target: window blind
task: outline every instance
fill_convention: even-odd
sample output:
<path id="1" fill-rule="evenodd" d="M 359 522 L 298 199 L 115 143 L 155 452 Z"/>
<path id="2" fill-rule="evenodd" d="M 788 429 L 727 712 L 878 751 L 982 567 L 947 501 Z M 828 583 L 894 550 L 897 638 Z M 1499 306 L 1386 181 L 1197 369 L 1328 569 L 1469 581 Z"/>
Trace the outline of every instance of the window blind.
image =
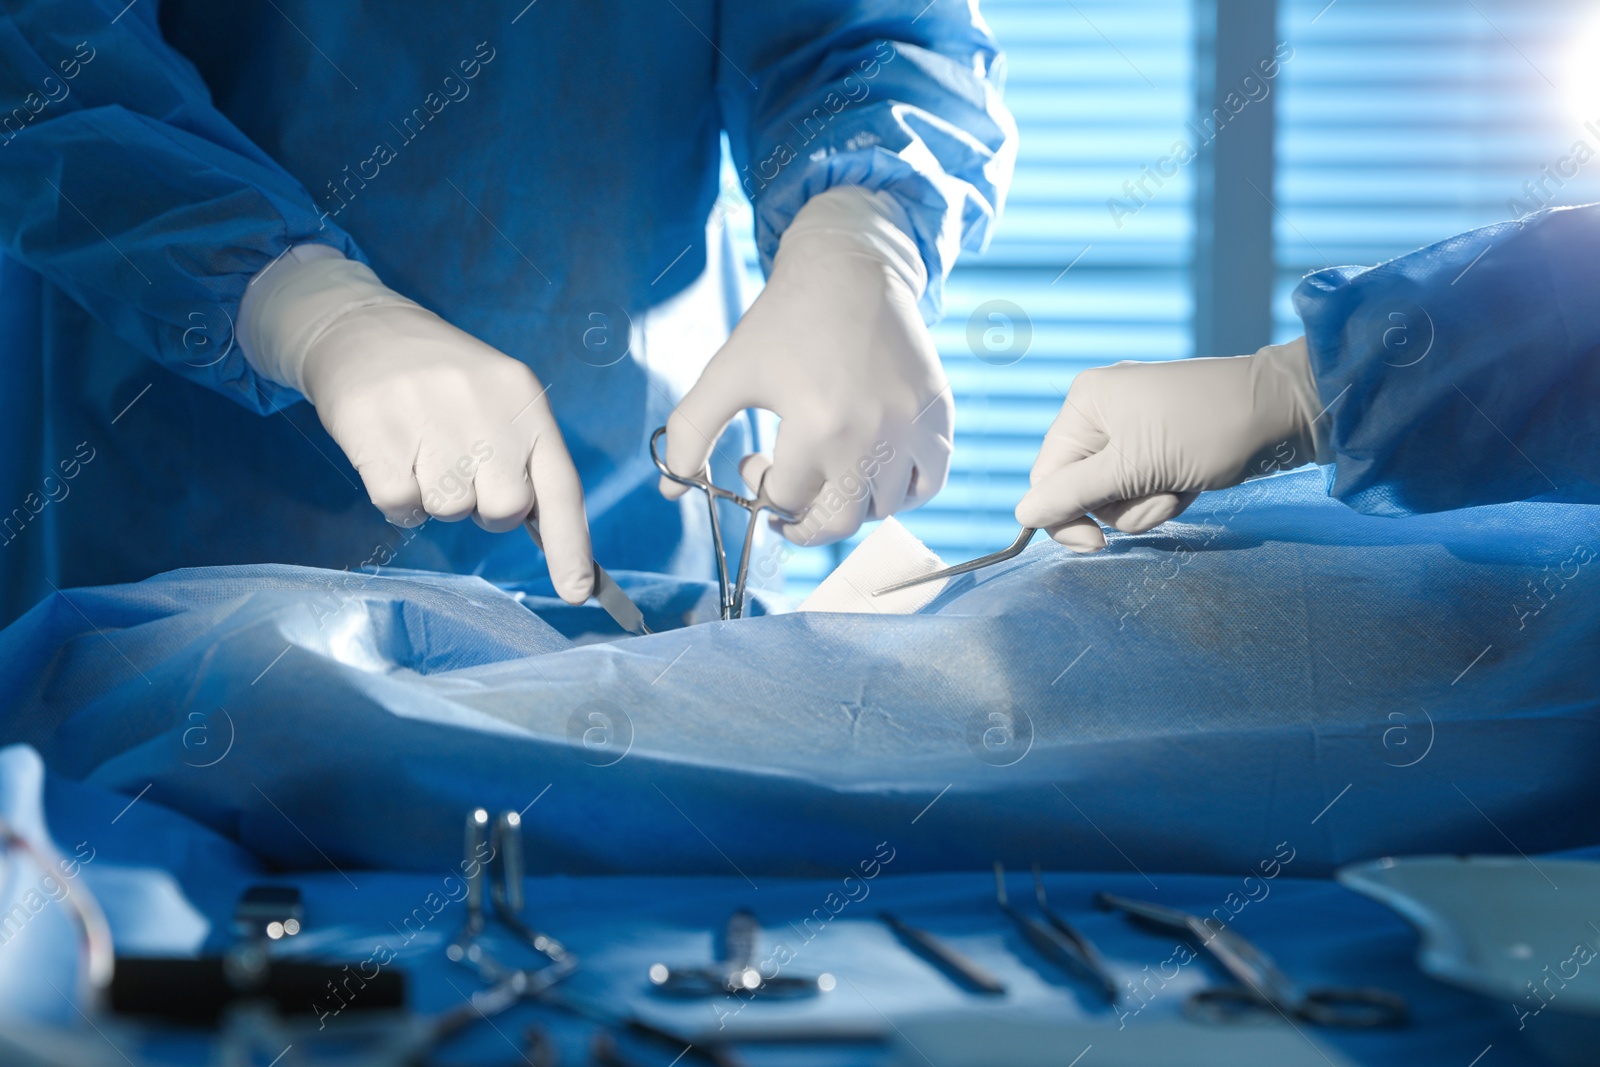
<path id="1" fill-rule="evenodd" d="M 1600 156 L 1600 9 L 1588 0 L 1355 0 L 1283 0 L 1279 19 L 1297 54 L 1285 68 L 1278 117 L 1275 247 L 1278 275 L 1274 320 L 1279 341 L 1303 332 L 1288 298 L 1304 273 L 1331 265 L 1375 264 L 1460 232 L 1547 206 L 1600 201 L 1600 158 L 1579 162 L 1584 155 Z"/>

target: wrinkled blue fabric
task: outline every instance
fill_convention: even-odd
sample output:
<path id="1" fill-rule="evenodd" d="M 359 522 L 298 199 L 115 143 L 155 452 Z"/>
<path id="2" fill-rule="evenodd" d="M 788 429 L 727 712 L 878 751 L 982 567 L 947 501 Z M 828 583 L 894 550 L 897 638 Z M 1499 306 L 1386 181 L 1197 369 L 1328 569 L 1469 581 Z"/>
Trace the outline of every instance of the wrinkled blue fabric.
<path id="1" fill-rule="evenodd" d="M 884 908 L 939 935 L 1009 985 L 1003 1008 L 1097 1028 L 1094 1044 L 1114 1048 L 1120 1030 L 1181 1019 L 1183 997 L 1224 977 L 1208 962 L 1181 964 L 1175 937 L 1150 932 L 1090 906 L 1093 893 L 1104 891 L 1165 903 L 1223 922 L 1270 953 L 1287 973 L 1304 985 L 1377 985 L 1405 995 L 1413 1022 L 1399 1030 L 1348 1032 L 1306 1027 L 1303 1034 L 1361 1064 L 1460 1067 L 1492 1044 L 1503 1062 L 1540 1063 L 1507 1007 L 1426 978 L 1414 966 L 1418 938 L 1397 915 L 1337 884 L 1304 878 L 1295 839 L 1224 875 L 1196 876 L 1157 870 L 1045 875 L 1051 904 L 1096 943 L 1126 992 L 1117 1008 L 1037 955 L 994 907 L 988 872 L 909 875 L 917 856 L 895 825 L 845 868 L 814 880 L 636 876 L 531 878 L 526 884 L 526 913 L 578 955 L 582 966 L 562 992 L 594 1010 L 637 1013 L 673 1030 L 752 1033 L 793 1023 L 886 1034 L 919 1014 L 983 1011 L 983 1006 L 897 942 L 875 917 Z M 114 941 L 122 951 L 169 955 L 220 951 L 230 942 L 232 906 L 245 886 L 264 881 L 300 887 L 307 915 L 304 933 L 277 951 L 372 972 L 375 965 L 404 972 L 414 1012 L 452 1009 L 479 986 L 469 971 L 446 961 L 444 949 L 464 921 L 463 887 L 453 867 L 414 873 L 382 871 L 266 871 L 229 842 L 146 796 L 130 806 L 128 797 L 45 773 L 31 749 L 0 749 L 0 815 L 66 854 L 80 843 L 94 852 L 71 885 L 88 887 L 106 907 Z M 714 929 L 739 907 L 754 909 L 763 926 L 757 960 L 782 961 L 781 973 L 837 975 L 838 989 L 812 1001 L 788 1004 L 730 996 L 682 1003 L 651 995 L 643 975 L 653 962 L 692 965 L 711 959 Z M 70 1027 L 99 1054 L 106 1039 L 80 1023 L 72 1004 L 39 978 L 72 989 L 73 935 L 59 902 L 34 910 L 0 951 L 0 1049 L 22 1022 Z M 592 1024 L 525 1005 L 490 1025 L 478 1024 L 448 1046 L 445 1063 L 501 1064 L 509 1058 L 505 1040 L 534 1021 L 550 1030 L 565 1063 L 586 1063 Z M 882 1046 L 849 1042 L 817 1045 L 743 1045 L 739 1059 L 752 1064 L 883 1065 L 889 1054 Z M 131 1055 L 160 1049 L 164 1065 L 216 1062 L 202 1035 L 151 1043 L 117 1028 L 111 1038 Z M 354 1019 L 360 987 L 353 985 L 312 1005 L 331 1026 Z M 36 883 L 25 873 L 0 885 L 0 914 L 8 913 Z M 510 937 L 491 922 L 487 947 L 505 960 L 521 960 Z M 1025 898 L 1028 874 L 1014 871 L 1011 891 Z M 1556 1022 L 1541 1016 L 1527 1022 L 1534 1029 Z M 1593 848 L 1573 858 L 1600 858 Z"/>
<path id="2" fill-rule="evenodd" d="M 975 7 L 959 0 L 842 0 L 494 5 L 389 4 L 380 11 L 305 1 L 236 3 L 19 0 L 0 12 L 0 324 L 8 358 L 0 405 L 0 622 L 9 621 L 55 587 L 130 581 L 181 566 L 278 562 L 353 569 L 374 562 L 520 581 L 541 572 L 542 559 L 526 538 L 431 522 L 415 537 L 391 529 L 367 501 L 355 472 L 297 395 L 255 376 L 233 339 L 247 281 L 292 244 L 322 241 L 370 264 L 385 283 L 534 368 L 544 382 L 585 485 L 596 553 L 606 567 L 709 576 L 702 504 L 660 500 L 646 446 L 740 309 L 726 226 L 708 225 L 718 193 L 721 132 L 726 129 L 768 262 L 784 228 L 809 195 L 845 182 L 892 194 L 933 276 L 923 308 L 931 318 L 957 247 L 982 244 L 1009 178 L 1015 130 L 998 100 L 1004 65 Z M 648 342 L 652 320 L 680 313 L 709 328 L 709 340 Z M 741 420 L 718 453 L 717 478 L 736 485 L 732 463 L 751 449 L 753 428 Z M 668 303 L 706 283 L 708 307 Z M 633 322 L 634 348 L 611 364 Z M 588 343 L 605 332 L 605 359 Z"/>
<path id="3" fill-rule="evenodd" d="M 1047 542 L 1007 565 L 957 579 L 919 615 L 895 617 L 801 613 L 682 626 L 710 589 L 619 573 L 659 634 L 602 642 L 599 609 L 558 609 L 540 595 L 513 596 L 475 578 L 405 573 L 361 577 L 284 566 L 181 571 L 134 585 L 69 591 L 49 598 L 0 635 L 0 740 L 29 742 L 60 775 L 153 800 L 189 815 L 277 865 L 424 869 L 447 866 L 460 848 L 460 818 L 473 805 L 523 810 L 534 871 L 789 874 L 837 871 L 891 832 L 906 845 L 906 869 L 982 868 L 996 858 L 1068 869 L 1238 871 L 1289 838 L 1306 874 L 1393 852 L 1547 850 L 1600 841 L 1600 682 L 1597 535 L 1587 506 L 1535 501 L 1396 519 L 1363 516 L 1328 498 L 1309 470 L 1205 495 L 1180 520 L 1083 558 Z"/>
<path id="4" fill-rule="evenodd" d="M 1398 515 L 1553 495 L 1600 504 L 1600 233 L 1599 205 L 1543 210 L 1521 219 L 1476 229 L 1372 268 L 1339 267 L 1310 274 L 1294 293 L 1329 424 L 1335 464 L 1329 473 L 1330 493 L 1353 507 L 1372 514 Z"/>

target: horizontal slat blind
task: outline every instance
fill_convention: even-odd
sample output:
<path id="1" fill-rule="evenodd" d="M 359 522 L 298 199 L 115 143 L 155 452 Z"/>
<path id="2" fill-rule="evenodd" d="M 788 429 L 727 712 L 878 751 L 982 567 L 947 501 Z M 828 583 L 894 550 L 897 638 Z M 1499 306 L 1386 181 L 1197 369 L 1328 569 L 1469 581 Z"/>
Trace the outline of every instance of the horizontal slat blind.
<path id="1" fill-rule="evenodd" d="M 1514 217 L 1522 210 L 1507 201 L 1537 206 L 1524 187 L 1561 166 L 1579 139 L 1600 157 L 1600 135 L 1582 124 L 1591 119 L 1599 130 L 1600 8 L 1590 0 L 1404 0 L 1284 0 L 1280 19 L 1297 54 L 1285 67 L 1278 119 L 1276 258 L 1279 271 L 1275 318 L 1279 340 L 1302 333 L 1288 297 L 1305 272 L 1330 265 L 1378 263 L 1467 229 Z M 1546 184 L 1539 199 L 1562 205 L 1600 200 L 1599 158 L 1585 166 L 1565 165 L 1575 176 Z"/>

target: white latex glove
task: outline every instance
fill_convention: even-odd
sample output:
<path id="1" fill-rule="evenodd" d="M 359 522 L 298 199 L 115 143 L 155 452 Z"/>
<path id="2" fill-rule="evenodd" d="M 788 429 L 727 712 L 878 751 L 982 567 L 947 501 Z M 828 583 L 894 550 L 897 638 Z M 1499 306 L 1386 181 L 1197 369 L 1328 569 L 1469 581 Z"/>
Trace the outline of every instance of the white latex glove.
<path id="1" fill-rule="evenodd" d="M 671 470 L 689 476 L 703 471 L 716 438 L 737 413 L 751 407 L 769 409 L 782 417 L 772 460 L 749 456 L 741 471 L 752 487 L 764 479 L 769 499 L 791 513 L 809 512 L 796 524 L 778 524 L 784 536 L 798 544 L 826 544 L 851 535 L 863 523 L 923 504 L 946 483 L 952 444 L 954 406 L 936 348 L 916 306 L 926 284 L 926 269 L 913 243 L 891 219 L 901 214 L 889 195 L 846 187 L 828 190 L 807 202 L 782 238 L 767 285 L 669 419 L 665 461 Z M 660 490 L 671 500 L 687 490 L 663 477 Z"/>
<path id="2" fill-rule="evenodd" d="M 302 246 L 254 278 L 241 308 L 239 336 L 246 356 L 260 374 L 303 392 L 361 477 L 372 502 L 394 524 L 411 528 L 432 517 L 449 522 L 469 517 L 491 533 L 515 529 L 531 514 L 538 519 L 554 586 L 564 600 L 580 604 L 592 591 L 593 565 L 581 484 L 538 378 L 528 368 L 382 285 L 370 269 L 324 246 Z"/>
<path id="3" fill-rule="evenodd" d="M 1322 410 L 1303 337 L 1285 345 L 1264 347 L 1253 355 L 1158 362 L 1123 362 L 1078 373 L 1032 467 L 1029 490 L 1014 510 L 1022 526 L 1045 528 L 1057 542 L 1082 553 L 1096 551 L 1107 545 L 1101 528 L 1089 514 L 1123 532 L 1139 533 L 1177 516 L 1203 491 L 1231 487 L 1251 477 L 1330 459 L 1316 429 Z"/>

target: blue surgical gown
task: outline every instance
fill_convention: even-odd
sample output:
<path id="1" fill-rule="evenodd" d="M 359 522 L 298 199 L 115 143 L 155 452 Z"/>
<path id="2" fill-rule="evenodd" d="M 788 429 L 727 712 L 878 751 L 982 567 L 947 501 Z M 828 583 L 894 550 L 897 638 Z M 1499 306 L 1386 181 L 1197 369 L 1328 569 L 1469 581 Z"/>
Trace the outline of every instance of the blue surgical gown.
<path id="1" fill-rule="evenodd" d="M 1375 267 L 1338 267 L 1310 274 L 1294 293 L 1327 417 L 1334 463 L 1328 474 L 1331 494 L 1370 515 L 1405 515 L 1539 497 L 1600 503 L 1600 204 L 1541 212 L 1464 233 Z"/>
<path id="2" fill-rule="evenodd" d="M 769 264 L 783 230 L 808 197 L 840 183 L 885 190 L 896 197 L 933 278 L 922 311 L 937 315 L 942 280 L 959 248 L 981 245 L 1001 203 L 1015 151 L 1015 129 L 999 100 L 1004 65 L 990 32 L 968 0 L 683 0 L 351 5 L 299 0 L 104 0 L 16 0 L 0 11 L 0 450 L 0 623 L 14 617 L 53 587 L 123 582 L 181 566 L 278 561 L 351 569 L 391 564 L 520 581 L 543 571 L 527 539 L 432 521 L 418 533 L 390 528 L 366 499 L 355 473 L 299 395 L 255 375 L 232 338 L 246 282 L 290 245 L 322 241 L 369 263 L 387 284 L 532 367 L 545 383 L 584 482 L 597 557 L 608 567 L 703 575 L 711 566 L 703 503 L 661 501 L 645 444 L 723 338 L 740 305 L 719 202 L 722 134 L 726 133 L 739 183 L 754 203 L 760 255 Z M 751 445 L 752 425 L 737 423 L 718 455 L 737 458 Z"/>

